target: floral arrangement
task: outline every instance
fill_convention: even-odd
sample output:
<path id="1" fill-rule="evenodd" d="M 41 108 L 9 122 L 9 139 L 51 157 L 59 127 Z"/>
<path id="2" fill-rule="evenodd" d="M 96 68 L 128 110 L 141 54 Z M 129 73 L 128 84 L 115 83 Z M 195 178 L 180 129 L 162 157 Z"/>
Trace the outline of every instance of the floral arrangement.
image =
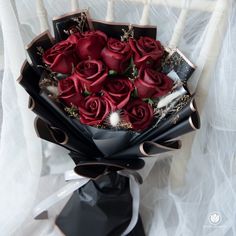
<path id="1" fill-rule="evenodd" d="M 138 191 L 130 190 L 138 182 L 142 182 L 136 171 L 144 167 L 145 163 L 144 159 L 148 157 L 155 157 L 161 153 L 181 148 L 181 142 L 175 138 L 187 133 L 200 128 L 200 122 L 193 96 L 188 92 L 187 82 L 196 67 L 177 49 L 170 49 L 162 45 L 156 38 L 156 27 L 102 22 L 90 19 L 86 11 L 72 13 L 53 19 L 54 38 L 46 31 L 37 37 L 28 45 L 27 50 L 32 64 L 26 61 L 23 65 L 19 82 L 23 86 L 30 96 L 29 107 L 37 116 L 35 122 L 35 130 L 40 138 L 52 142 L 69 150 L 70 156 L 75 163 L 74 172 L 91 180 L 83 186 L 79 186 L 80 191 L 74 191 L 70 200 L 56 220 L 58 227 L 67 235 L 72 236 L 77 235 L 96 236 L 113 235 L 127 235 L 132 231 L 133 235 L 144 236 L 141 218 L 133 215 L 139 211 L 132 209 L 132 201 L 135 202 L 136 197 L 130 194 Z M 98 224 L 97 219 L 101 219 L 102 224 Z M 60 193 L 51 199 L 57 199 Z"/>
<path id="2" fill-rule="evenodd" d="M 160 97 L 164 96 L 171 92 L 174 87 L 174 81 L 161 71 L 161 61 L 164 55 L 164 48 L 158 40 L 148 37 L 141 37 L 137 40 L 131 37 L 127 37 L 121 36 L 121 40 L 107 36 L 104 32 L 97 30 L 93 31 L 77 32 L 71 35 L 65 40 L 58 42 L 54 46 L 43 53 L 43 61 L 48 67 L 51 73 L 55 73 L 55 81 L 58 81 L 58 99 L 67 107 L 67 111 L 73 110 L 73 116 L 78 117 L 81 123 L 98 127 L 105 127 L 114 126 L 118 128 L 133 129 L 131 130 L 142 131 L 150 126 L 158 113 L 157 106 Z M 109 123 L 109 118 L 113 112 L 117 112 L 121 117 L 117 123 Z M 63 75 L 63 79 L 57 80 L 57 73 Z"/>

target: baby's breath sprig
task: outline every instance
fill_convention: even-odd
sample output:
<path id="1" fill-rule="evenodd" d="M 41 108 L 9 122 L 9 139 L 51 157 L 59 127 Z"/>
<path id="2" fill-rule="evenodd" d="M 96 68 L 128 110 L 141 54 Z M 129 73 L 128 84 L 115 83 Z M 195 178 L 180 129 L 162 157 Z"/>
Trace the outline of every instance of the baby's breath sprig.
<path id="1" fill-rule="evenodd" d="M 104 124 L 98 124 L 100 125 L 96 125 L 96 128 L 102 129 L 106 129 L 108 127 Z"/>
<path id="2" fill-rule="evenodd" d="M 133 127 L 131 123 L 129 122 L 121 121 L 119 124 L 119 128 L 127 130 L 128 129 L 132 129 Z"/>
<path id="3" fill-rule="evenodd" d="M 134 36 L 134 30 L 132 25 L 130 24 L 128 28 L 128 30 L 122 29 L 123 33 L 123 36 L 121 36 L 121 41 L 126 42 L 130 39 L 128 38 L 133 38 Z"/>
<path id="4" fill-rule="evenodd" d="M 36 47 L 37 49 L 37 54 L 41 56 L 43 55 L 44 51 L 43 47 L 41 46 Z"/>
<path id="5" fill-rule="evenodd" d="M 79 113 L 77 107 L 75 105 L 71 104 L 71 107 L 65 107 L 65 111 L 67 112 L 69 116 L 75 118 L 79 118 Z"/>
<path id="6" fill-rule="evenodd" d="M 173 107 L 174 108 L 170 111 L 173 113 L 175 113 L 179 111 L 188 104 L 188 103 L 192 98 L 191 96 L 187 94 L 188 95 L 183 95 L 178 101 L 177 105 Z"/>
<path id="7" fill-rule="evenodd" d="M 42 79 L 41 79 L 39 83 L 39 87 L 42 89 L 47 87 L 49 86 L 53 86 L 57 87 L 58 82 L 56 80 L 52 80 L 49 74 L 46 78 L 46 76 Z"/>
<path id="8" fill-rule="evenodd" d="M 77 28 L 80 32 L 80 33 L 84 32 L 84 28 L 86 25 L 87 17 L 85 12 L 81 12 L 81 15 L 78 17 L 74 17 L 71 19 L 75 21 L 76 23 L 77 21 L 78 26 L 77 24 Z"/>
<path id="9" fill-rule="evenodd" d="M 181 80 L 177 80 L 174 84 L 172 88 L 172 92 L 173 91 L 183 86 L 184 84 Z"/>
<path id="10" fill-rule="evenodd" d="M 133 64 L 132 70 L 133 68 L 132 75 L 134 79 L 138 76 L 138 70 L 135 64 Z"/>

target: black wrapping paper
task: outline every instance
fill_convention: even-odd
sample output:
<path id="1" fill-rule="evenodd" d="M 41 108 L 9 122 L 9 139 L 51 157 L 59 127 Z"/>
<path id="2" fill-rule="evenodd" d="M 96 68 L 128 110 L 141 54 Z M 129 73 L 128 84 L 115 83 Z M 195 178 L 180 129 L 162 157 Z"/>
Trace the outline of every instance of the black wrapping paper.
<path id="1" fill-rule="evenodd" d="M 134 39 L 145 35 L 156 39 L 156 27 L 150 26 L 140 26 L 121 23 L 103 22 L 90 19 L 87 11 L 78 11 L 53 19 L 53 25 L 55 41 L 49 33 L 45 32 L 38 37 L 26 48 L 33 64 L 25 63 L 22 70 L 19 82 L 30 95 L 29 108 L 38 115 L 35 121 L 35 128 L 39 137 L 67 148 L 70 152 L 70 156 L 76 164 L 74 171 L 80 175 L 91 179 L 87 184 L 74 192 L 72 196 L 56 219 L 56 224 L 66 236 L 120 236 L 128 226 L 132 217 L 132 197 L 130 192 L 129 179 L 116 173 L 121 170 L 137 171 L 143 167 L 145 163 L 143 157 L 154 156 L 159 153 L 179 149 L 181 145 L 180 141 L 173 139 L 200 127 L 200 122 L 197 111 L 193 105 L 193 100 L 181 110 L 172 116 L 167 117 L 159 127 L 151 127 L 143 133 L 139 133 L 127 130 L 120 130 L 95 128 L 81 124 L 79 120 L 70 117 L 66 114 L 62 105 L 55 99 L 49 97 L 47 92 L 39 87 L 39 83 L 44 77 L 43 73 L 48 69 L 42 60 L 42 53 L 55 43 L 65 39 L 70 35 L 76 32 L 83 32 L 87 30 L 102 30 L 109 36 L 119 38 L 124 33 L 129 31 L 132 27 Z M 162 67 L 163 72 L 167 73 L 172 70 L 176 72 L 182 82 L 186 83 L 196 67 L 177 49 L 166 51 L 166 57 Z M 136 225 L 129 236 L 145 236 L 140 216 Z M 68 75 L 56 74 L 56 78 L 64 78 Z"/>
<path id="2" fill-rule="evenodd" d="M 132 197 L 130 193 L 129 178 L 120 175 L 115 172 L 102 176 L 96 180 L 90 181 L 84 186 L 78 190 L 76 190 L 56 220 L 57 225 L 66 236 L 120 236 L 125 231 L 129 224 L 132 216 Z M 135 227 L 129 235 L 130 236 L 145 236 L 142 224 L 140 217 Z"/>
<path id="3" fill-rule="evenodd" d="M 77 32 L 83 32 L 92 29 L 93 27 L 89 18 L 89 16 L 88 11 L 77 11 L 57 17 L 53 17 L 53 27 L 56 41 L 58 42 L 62 40 L 65 40 L 69 35 L 74 33 Z"/>
<path id="4" fill-rule="evenodd" d="M 34 70 L 40 75 L 42 74 L 45 69 L 44 66 L 45 66 L 42 59 L 42 53 L 53 46 L 55 42 L 52 36 L 49 31 L 45 31 L 39 35 L 28 45 L 27 45 L 26 49 L 31 60 L 33 65 L 34 65 Z"/>
<path id="5" fill-rule="evenodd" d="M 108 35 L 106 36 L 120 39 L 120 36 L 124 34 L 123 30 L 128 31 L 129 27 L 130 24 L 122 23 L 117 24 L 117 23 L 101 21 L 96 20 L 92 20 L 92 23 L 95 30 L 99 30 L 104 32 Z M 135 39 L 139 38 L 141 36 L 147 36 L 152 38 L 156 38 L 156 33 L 157 31 L 156 26 L 148 26 L 132 25 L 132 26 L 134 30 L 134 35 L 133 35 Z"/>
<path id="6" fill-rule="evenodd" d="M 162 66 L 162 71 L 167 74 L 172 70 L 174 70 L 177 74 L 182 82 L 186 83 L 193 73 L 196 68 L 196 66 L 188 59 L 185 56 L 179 49 L 175 48 L 176 49 L 167 49 L 167 56 L 165 61 Z"/>

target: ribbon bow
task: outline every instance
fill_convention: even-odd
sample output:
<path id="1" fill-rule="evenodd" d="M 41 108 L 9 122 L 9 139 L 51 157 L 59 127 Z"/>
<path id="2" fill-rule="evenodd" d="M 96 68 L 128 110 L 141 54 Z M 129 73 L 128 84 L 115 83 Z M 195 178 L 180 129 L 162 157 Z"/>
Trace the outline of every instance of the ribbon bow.
<path id="1" fill-rule="evenodd" d="M 68 171 L 64 173 L 65 182 L 66 181 L 67 182 L 65 186 L 64 186 L 54 193 L 47 198 L 40 202 L 33 210 L 33 217 L 36 219 L 41 219 L 43 215 L 44 216 L 47 215 L 49 209 L 54 205 L 60 201 L 61 201 L 71 194 L 75 191 L 79 189 L 88 183 L 91 179 L 86 177 L 81 176 L 77 174 L 73 171 Z M 129 178 L 129 180 L 130 192 L 133 199 L 132 204 L 132 216 L 130 222 L 128 226 L 122 234 L 121 236 L 124 236 L 130 233 L 133 229 L 137 223 L 138 220 L 139 210 L 140 197 L 139 186 L 142 182 L 142 178 L 137 172 L 133 172 L 124 170 L 117 172 L 121 175 Z"/>

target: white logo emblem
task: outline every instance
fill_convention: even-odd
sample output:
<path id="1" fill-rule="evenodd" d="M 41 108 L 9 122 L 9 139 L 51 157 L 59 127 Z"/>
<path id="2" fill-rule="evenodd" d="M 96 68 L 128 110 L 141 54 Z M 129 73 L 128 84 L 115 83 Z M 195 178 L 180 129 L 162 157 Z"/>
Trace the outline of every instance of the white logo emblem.
<path id="1" fill-rule="evenodd" d="M 210 223 L 214 225 L 218 225 L 221 221 L 221 216 L 218 212 L 214 212 L 210 214 L 208 218 Z"/>

